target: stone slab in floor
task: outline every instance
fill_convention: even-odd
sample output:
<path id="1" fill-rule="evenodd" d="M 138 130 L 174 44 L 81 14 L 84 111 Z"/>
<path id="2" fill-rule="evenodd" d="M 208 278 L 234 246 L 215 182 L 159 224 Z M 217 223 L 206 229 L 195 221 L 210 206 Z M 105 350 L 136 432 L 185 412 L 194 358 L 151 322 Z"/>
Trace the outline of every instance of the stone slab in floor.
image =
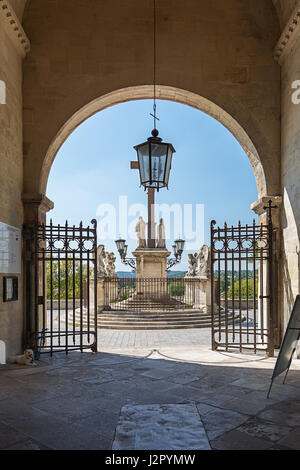
<path id="1" fill-rule="evenodd" d="M 196 406 L 192 404 L 175 404 L 159 405 L 129 405 L 122 408 L 113 446 L 113 450 L 210 450 L 211 448 L 202 422 Z"/>

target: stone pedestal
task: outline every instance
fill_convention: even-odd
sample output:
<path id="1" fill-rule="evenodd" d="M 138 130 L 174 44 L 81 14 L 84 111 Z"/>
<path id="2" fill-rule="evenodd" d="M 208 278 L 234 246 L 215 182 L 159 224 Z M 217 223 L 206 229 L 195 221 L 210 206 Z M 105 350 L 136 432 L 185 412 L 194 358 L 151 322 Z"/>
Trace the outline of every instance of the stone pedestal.
<path id="1" fill-rule="evenodd" d="M 204 276 L 199 276 L 191 277 L 187 276 L 185 279 L 185 299 L 184 301 L 188 304 L 192 304 L 195 309 L 199 310 L 203 313 L 211 313 L 211 283 L 210 279 Z"/>
<path id="2" fill-rule="evenodd" d="M 132 253 L 136 260 L 136 275 L 137 279 L 142 278 L 167 278 L 167 259 L 171 253 L 167 249 L 163 248 L 138 248 Z"/>
<path id="3" fill-rule="evenodd" d="M 97 278 L 97 308 L 98 312 L 103 311 L 110 303 L 118 298 L 118 278 L 116 277 L 110 279 L 102 276 Z M 91 278 L 90 289 L 90 299 L 93 299 L 94 293 L 94 283 Z"/>
<path id="4" fill-rule="evenodd" d="M 158 299 L 168 296 L 167 275 L 167 259 L 171 252 L 164 248 L 138 248 L 133 253 L 133 255 L 136 259 L 136 279 L 137 277 L 136 285 L 137 295 L 147 297 L 147 298 Z"/>

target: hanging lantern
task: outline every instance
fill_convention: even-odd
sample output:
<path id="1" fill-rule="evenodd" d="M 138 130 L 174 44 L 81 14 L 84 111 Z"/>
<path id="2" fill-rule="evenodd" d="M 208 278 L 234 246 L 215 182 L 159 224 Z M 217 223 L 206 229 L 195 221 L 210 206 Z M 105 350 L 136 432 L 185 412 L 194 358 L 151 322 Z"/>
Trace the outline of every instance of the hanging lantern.
<path id="1" fill-rule="evenodd" d="M 172 144 L 163 142 L 161 138 L 159 138 L 157 129 L 152 130 L 152 136 L 148 138 L 148 141 L 134 147 L 137 152 L 138 164 L 139 164 L 140 180 L 141 184 L 145 189 L 149 188 L 153 188 L 159 191 L 160 189 L 168 186 L 173 154 L 176 152 Z"/>
<path id="2" fill-rule="evenodd" d="M 117 248 L 118 251 L 122 260 L 123 256 L 124 258 L 125 246 L 126 240 L 123 239 L 119 239 L 115 241 Z"/>
<path id="3" fill-rule="evenodd" d="M 178 255 L 180 258 L 184 250 L 185 240 L 180 239 L 176 239 L 174 243 L 175 243 L 177 255 Z"/>

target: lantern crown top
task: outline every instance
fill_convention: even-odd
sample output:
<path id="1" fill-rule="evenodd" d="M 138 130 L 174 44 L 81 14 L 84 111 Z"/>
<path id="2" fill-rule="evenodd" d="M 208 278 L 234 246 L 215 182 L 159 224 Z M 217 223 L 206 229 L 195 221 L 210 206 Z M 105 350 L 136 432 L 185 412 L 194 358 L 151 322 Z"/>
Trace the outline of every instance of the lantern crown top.
<path id="1" fill-rule="evenodd" d="M 151 142 L 158 143 L 162 142 L 162 140 L 159 136 L 159 132 L 156 128 L 154 129 L 153 129 L 151 133 L 153 135 L 147 139 L 149 140 L 147 141 Z"/>

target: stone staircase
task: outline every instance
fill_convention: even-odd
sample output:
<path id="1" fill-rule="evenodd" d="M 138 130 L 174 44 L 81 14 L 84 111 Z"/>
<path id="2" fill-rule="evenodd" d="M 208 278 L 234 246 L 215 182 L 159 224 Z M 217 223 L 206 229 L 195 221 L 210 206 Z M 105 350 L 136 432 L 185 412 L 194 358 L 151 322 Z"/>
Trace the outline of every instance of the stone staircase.
<path id="1" fill-rule="evenodd" d="M 159 312 L 159 313 L 171 311 L 182 310 L 193 310 L 193 306 L 183 302 L 181 298 L 178 298 L 167 296 L 164 297 L 160 296 L 156 299 L 153 295 L 148 298 L 144 296 L 140 298 L 136 297 L 132 297 L 126 300 L 116 302 L 111 304 L 111 309 L 115 311 L 142 312 Z"/>
<path id="2" fill-rule="evenodd" d="M 98 328 L 106 329 L 127 330 L 156 330 L 202 328 L 207 328 L 211 327 L 211 315 L 209 314 L 202 313 L 196 310 L 183 311 L 175 310 L 174 311 L 156 312 L 149 312 L 144 311 L 140 312 L 120 311 L 104 311 L 98 314 Z M 77 311 L 75 316 L 77 325 L 80 326 L 80 313 Z M 87 324 L 85 312 L 83 312 L 83 326 L 86 328 Z M 223 312 L 221 315 L 221 324 L 225 324 L 225 316 Z M 232 314 L 229 318 L 229 324 L 232 324 L 233 319 Z M 237 322 L 238 318 L 237 316 L 234 321 Z M 220 322 L 216 321 L 216 327 Z"/>

